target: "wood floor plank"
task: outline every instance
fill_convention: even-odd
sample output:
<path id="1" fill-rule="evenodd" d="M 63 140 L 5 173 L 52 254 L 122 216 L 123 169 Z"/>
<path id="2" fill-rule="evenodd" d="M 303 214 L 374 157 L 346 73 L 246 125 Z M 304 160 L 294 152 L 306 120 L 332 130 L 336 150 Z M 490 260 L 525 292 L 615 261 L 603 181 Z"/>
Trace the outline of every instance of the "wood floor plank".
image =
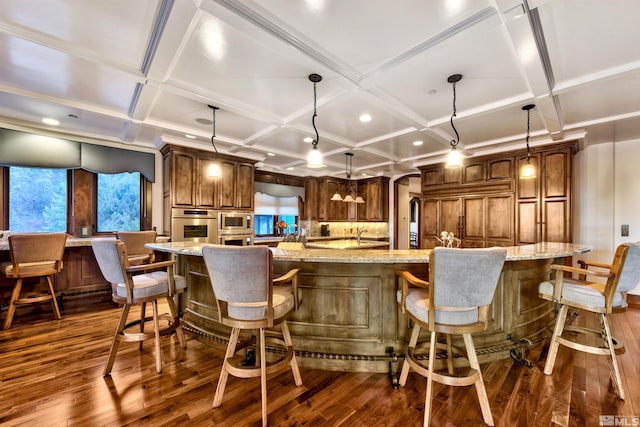
<path id="1" fill-rule="evenodd" d="M 147 342 L 141 352 L 136 343 L 122 343 L 111 377 L 101 377 L 120 309 L 108 303 L 99 303 L 88 309 L 81 307 L 64 310 L 62 320 L 52 320 L 50 316 L 21 316 L 9 331 L 0 331 L 0 424 L 4 426 L 217 426 L 261 426 L 259 380 L 230 378 L 221 408 L 212 409 L 212 402 L 225 348 L 224 344 L 187 333 L 187 349 L 180 348 L 175 337 L 162 338 L 163 373 L 155 373 L 153 344 Z M 613 393 L 606 360 L 600 356 L 578 354 L 569 348 L 560 348 L 552 376 L 542 374 L 549 342 L 542 342 L 527 350 L 526 356 L 532 361 L 532 368 L 517 365 L 510 358 L 481 365 L 496 426 L 565 426 L 598 425 L 600 415 L 640 416 L 640 309 L 632 308 L 628 312 L 612 316 L 612 330 L 625 343 L 626 353 L 618 356 L 627 398 L 622 402 Z M 393 389 L 387 373 L 333 372 L 302 368 L 303 386 L 296 387 L 290 372 L 269 376 L 268 385 L 270 426 L 421 426 L 423 417 L 426 380 L 415 373 L 410 374 L 405 388 Z M 484 425 L 474 387 L 452 387 L 435 384 L 431 425 L 468 426 Z M 576 319 L 577 324 L 596 325 L 582 315 Z"/>

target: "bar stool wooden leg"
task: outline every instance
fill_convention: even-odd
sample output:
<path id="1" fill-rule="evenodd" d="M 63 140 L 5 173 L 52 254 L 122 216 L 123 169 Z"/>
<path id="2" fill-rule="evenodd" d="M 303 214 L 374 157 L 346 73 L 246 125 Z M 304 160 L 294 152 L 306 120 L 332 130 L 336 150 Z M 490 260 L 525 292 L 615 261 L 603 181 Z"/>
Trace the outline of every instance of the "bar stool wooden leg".
<path id="1" fill-rule="evenodd" d="M 433 379 L 434 367 L 436 356 L 437 336 L 437 332 L 432 331 L 430 337 L 429 357 L 428 362 L 428 368 L 427 385 L 425 401 L 424 418 L 424 426 L 429 426 L 430 420 L 431 405 L 433 396 Z"/>
<path id="2" fill-rule="evenodd" d="M 54 315 L 57 320 L 61 320 L 61 313 L 60 313 L 56 297 L 54 288 L 53 283 L 51 279 L 51 276 L 46 276 L 46 278 L 49 290 L 51 297 L 52 304 L 52 308 L 54 312 Z"/>
<path id="3" fill-rule="evenodd" d="M 124 304 L 122 308 L 120 318 L 118 323 L 116 329 L 110 350 L 108 358 L 107 363 L 104 370 L 103 375 L 104 376 L 110 375 L 111 370 L 113 366 L 121 338 L 123 336 L 123 332 L 125 328 L 127 317 L 129 313 L 130 309 L 130 304 Z"/>
<path id="4" fill-rule="evenodd" d="M 408 375 L 410 371 L 410 366 L 409 357 L 406 357 L 402 367 L 401 373 L 399 379 L 399 383 L 401 386 L 405 386 Z M 414 325 L 408 346 L 408 353 L 409 349 L 413 351 L 414 350 L 418 340 L 420 331 L 420 327 L 418 324 L 414 324 Z"/>
<path id="5" fill-rule="evenodd" d="M 476 370 L 477 374 L 477 378 L 475 382 L 475 385 L 483 416 L 484 421 L 487 425 L 492 426 L 495 424 L 492 416 L 491 410 L 479 364 L 471 334 L 463 334 L 467 355 L 471 368 Z"/>
<path id="6" fill-rule="evenodd" d="M 290 364 L 294 378 L 296 386 L 302 385 L 302 380 L 297 361 L 294 351 Z M 281 325 L 283 337 L 285 344 L 288 349 L 293 347 L 292 341 L 289 330 L 288 325 L 286 320 Z"/>
<path id="7" fill-rule="evenodd" d="M 603 312 L 600 316 L 601 327 L 605 336 L 605 342 L 609 350 L 608 361 L 610 369 L 610 375 L 614 389 L 619 399 L 623 400 L 625 399 L 620 372 L 618 365 L 611 333 L 611 330 L 606 316 Z"/>
<path id="8" fill-rule="evenodd" d="M 146 302 L 142 302 L 141 304 L 140 323 L 140 333 L 143 334 L 144 332 L 146 316 Z M 139 341 L 139 350 L 142 351 L 143 349 L 143 344 L 144 340 Z"/>
<path id="9" fill-rule="evenodd" d="M 266 363 L 267 365 L 266 356 L 265 331 L 264 328 L 260 328 L 259 333 L 259 337 L 260 359 L 261 381 L 261 401 L 262 423 L 263 427 L 267 427 L 267 376 Z"/>
<path id="10" fill-rule="evenodd" d="M 222 398 L 224 394 L 229 373 L 227 364 L 229 364 L 228 360 L 235 354 L 235 351 L 238 340 L 240 329 L 238 328 L 233 328 L 231 332 L 221 372 L 216 390 L 212 407 L 216 408 L 220 406 L 222 402 Z"/>
<path id="11" fill-rule="evenodd" d="M 180 322 L 178 315 L 178 311 L 173 298 L 170 296 L 167 297 L 167 301 L 171 315 L 173 319 L 172 322 Z M 182 348 L 186 348 L 186 342 L 183 331 L 181 326 L 176 327 L 176 333 L 179 342 Z"/>
<path id="12" fill-rule="evenodd" d="M 562 333 L 566 319 L 567 312 L 568 310 L 568 306 L 562 305 L 557 315 L 556 322 L 553 333 L 550 343 L 547 357 L 543 371 L 545 375 L 551 375 L 553 370 L 559 346 L 558 338 Z"/>
<path id="13" fill-rule="evenodd" d="M 159 317 L 157 301 L 155 298 L 152 302 L 153 316 L 154 326 L 155 340 L 154 340 L 156 356 L 156 370 L 159 375 L 162 371 L 162 356 L 161 349 L 160 334 Z"/>
<path id="14" fill-rule="evenodd" d="M 19 297 L 21 290 L 23 279 L 19 278 L 16 282 L 13 290 L 7 312 L 7 317 L 6 317 L 3 329 L 10 329 L 14 315 L 15 314 L 16 306 L 15 302 Z"/>

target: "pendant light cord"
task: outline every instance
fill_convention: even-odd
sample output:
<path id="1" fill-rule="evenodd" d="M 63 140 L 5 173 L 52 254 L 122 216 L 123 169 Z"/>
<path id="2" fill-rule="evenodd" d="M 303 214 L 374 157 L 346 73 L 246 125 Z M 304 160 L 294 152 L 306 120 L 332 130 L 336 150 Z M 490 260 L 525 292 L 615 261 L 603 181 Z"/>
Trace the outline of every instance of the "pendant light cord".
<path id="1" fill-rule="evenodd" d="M 456 136 L 456 140 L 451 140 L 451 145 L 454 147 L 458 145 L 459 141 L 459 135 L 457 130 L 454 124 L 453 119 L 456 115 L 456 83 L 453 83 L 453 112 L 450 119 L 450 123 Z"/>
<path id="2" fill-rule="evenodd" d="M 211 143 L 214 149 L 215 153 L 215 157 L 217 158 L 218 152 L 214 142 L 214 139 L 216 135 L 216 110 L 219 108 L 214 106 L 210 105 L 209 106 L 212 110 L 212 132 Z"/>
<path id="3" fill-rule="evenodd" d="M 316 116 L 317 118 L 316 107 L 316 87 L 317 83 L 315 81 L 314 83 L 314 113 L 312 117 L 312 123 L 316 136 L 312 143 L 312 149 L 317 149 L 317 145 L 319 140 L 319 135 L 315 122 Z"/>
<path id="4" fill-rule="evenodd" d="M 527 132 L 526 137 L 527 157 L 527 163 L 530 163 L 530 156 L 531 158 L 529 142 L 530 128 L 530 109 L 528 109 L 527 112 Z"/>

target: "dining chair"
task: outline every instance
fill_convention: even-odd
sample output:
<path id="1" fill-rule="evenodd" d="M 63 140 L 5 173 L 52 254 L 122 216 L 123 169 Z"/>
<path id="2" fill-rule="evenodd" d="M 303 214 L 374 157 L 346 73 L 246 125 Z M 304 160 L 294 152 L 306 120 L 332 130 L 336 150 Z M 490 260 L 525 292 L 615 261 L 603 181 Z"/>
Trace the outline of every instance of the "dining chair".
<path id="1" fill-rule="evenodd" d="M 177 310 L 172 296 L 177 288 L 186 288 L 186 278 L 174 273 L 175 261 L 171 260 L 131 266 L 128 265 L 128 256 L 124 243 L 118 240 L 109 238 L 93 239 L 92 245 L 95 256 L 101 271 L 106 280 L 111 283 L 112 291 L 112 301 L 123 306 L 116 329 L 103 375 L 110 375 L 121 342 L 139 342 L 142 351 L 142 342 L 147 339 L 154 339 L 156 372 L 162 373 L 162 359 L 160 337 L 175 332 L 181 347 L 186 349 L 186 343 Z M 144 327 L 147 319 L 143 315 L 135 321 L 127 322 L 130 309 L 136 305 L 142 305 L 149 302 L 153 305 L 153 332 L 145 332 Z M 170 312 L 166 314 L 158 314 L 158 301 L 162 299 L 166 300 Z M 169 321 L 166 327 L 160 328 L 160 319 Z M 138 325 L 139 331 L 132 330 Z M 165 268 L 161 272 L 158 268 Z"/>
<path id="2" fill-rule="evenodd" d="M 11 261 L 0 264 L 0 269 L 7 278 L 15 280 L 14 286 L 8 307 L 3 329 L 10 329 L 17 307 L 25 305 L 50 301 L 52 306 L 55 319 L 61 319 L 54 286 L 54 276 L 63 270 L 63 259 L 67 237 L 66 233 L 15 233 L 8 237 L 10 256 Z M 36 277 L 41 285 L 45 281 L 47 288 L 45 292 L 35 288 L 32 292 L 23 292 L 24 281 Z"/>
<path id="3" fill-rule="evenodd" d="M 124 243 L 127 251 L 129 265 L 137 265 L 143 263 L 153 263 L 155 259 L 154 251 L 143 246 L 148 243 L 155 243 L 157 235 L 156 231 L 151 230 L 149 231 L 117 231 L 116 238 Z"/>
<path id="4" fill-rule="evenodd" d="M 489 318 L 489 307 L 498 284 L 506 257 L 506 250 L 501 248 L 486 248 L 468 249 L 435 247 L 429 257 L 429 280 L 425 281 L 406 271 L 399 271 L 400 283 L 397 298 L 400 309 L 414 324 L 398 383 L 405 387 L 410 369 L 427 378 L 427 384 L 423 424 L 427 427 L 430 423 L 434 381 L 448 386 L 464 386 L 475 385 L 484 421 L 488 426 L 494 424 L 490 406 L 472 337 L 472 334 L 486 330 Z M 462 335 L 466 352 L 453 346 L 452 335 Z M 436 358 L 444 356 L 437 353 L 437 349 L 445 349 L 446 370 L 436 365 Z M 454 356 L 466 357 L 470 368 L 463 373 L 459 361 L 454 365 Z M 430 342 L 418 344 L 421 328 L 430 333 Z M 428 347 L 428 357 L 425 362 L 425 354 L 416 350 Z M 445 335 L 445 343 L 438 342 L 438 334 Z"/>
<path id="5" fill-rule="evenodd" d="M 267 375 L 291 369 L 296 387 L 302 385 L 302 380 L 299 370 L 287 321 L 288 317 L 298 308 L 299 298 L 297 283 L 299 269 L 293 269 L 280 278 L 273 279 L 272 252 L 267 246 L 247 246 L 243 247 L 208 245 L 201 248 L 217 303 L 219 322 L 232 328 L 213 402 L 213 408 L 221 406 L 229 374 L 241 378 L 261 377 L 261 409 L 263 426 L 267 426 Z M 239 350 L 248 346 L 248 342 L 239 342 L 240 331 L 253 331 L 257 329 L 254 345 L 256 349 L 256 361 L 252 364 L 247 364 L 245 358 L 238 354 Z M 270 352 L 267 357 L 267 341 L 272 345 L 284 350 L 279 352 Z"/>
<path id="6" fill-rule="evenodd" d="M 554 273 L 553 280 L 542 281 L 539 286 L 539 296 L 559 305 L 554 328 L 544 368 L 544 374 L 551 376 L 560 345 L 579 351 L 608 357 L 610 376 L 615 394 L 624 401 L 625 395 L 616 355 L 624 352 L 624 345 L 611 335 L 610 314 L 627 311 L 627 292 L 640 285 L 640 243 L 624 243 L 617 247 L 611 264 L 584 261 L 580 264 L 585 267 L 597 267 L 601 270 L 593 270 L 557 264 L 552 264 L 551 268 Z M 569 308 L 580 310 L 578 314 L 597 315 L 600 328 L 598 329 L 570 324 L 566 320 Z M 565 277 L 565 273 L 578 275 L 578 279 Z"/>

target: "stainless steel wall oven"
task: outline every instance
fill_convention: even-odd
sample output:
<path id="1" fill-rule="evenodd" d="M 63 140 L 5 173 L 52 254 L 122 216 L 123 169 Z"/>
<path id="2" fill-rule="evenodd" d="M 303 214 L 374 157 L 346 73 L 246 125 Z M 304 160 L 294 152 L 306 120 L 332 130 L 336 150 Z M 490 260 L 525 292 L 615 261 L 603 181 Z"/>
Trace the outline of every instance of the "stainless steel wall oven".
<path id="1" fill-rule="evenodd" d="M 187 241 L 199 243 L 205 243 L 218 244 L 218 218 L 217 211 L 205 209 L 183 209 L 173 208 L 171 214 L 171 241 Z"/>

